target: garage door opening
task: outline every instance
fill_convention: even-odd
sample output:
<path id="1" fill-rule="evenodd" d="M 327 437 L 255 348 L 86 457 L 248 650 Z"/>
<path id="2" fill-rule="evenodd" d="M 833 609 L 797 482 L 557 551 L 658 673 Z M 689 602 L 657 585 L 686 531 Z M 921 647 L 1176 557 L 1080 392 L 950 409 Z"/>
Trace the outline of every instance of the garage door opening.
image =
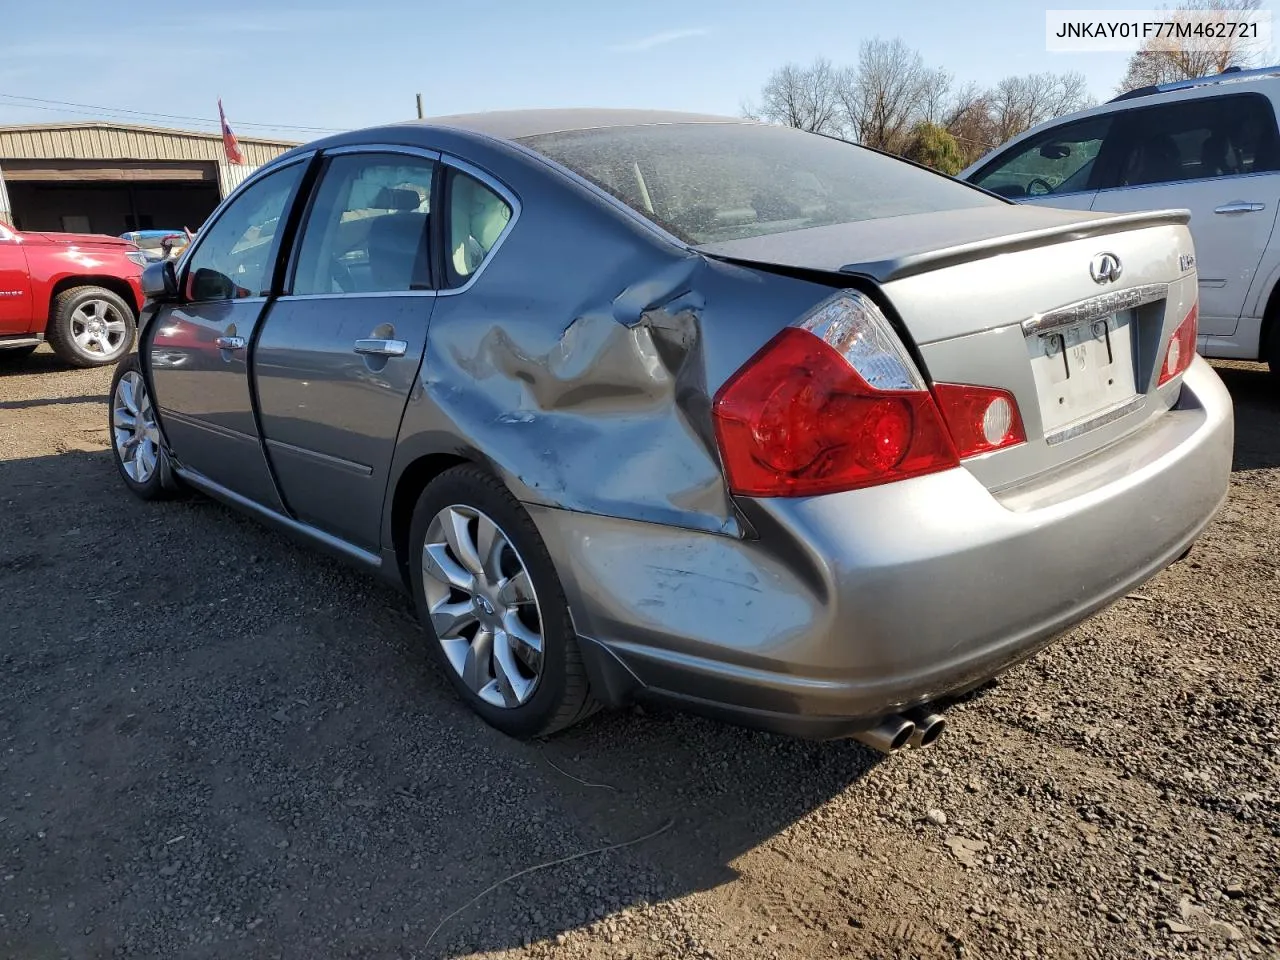
<path id="1" fill-rule="evenodd" d="M 5 161 L 4 171 L 14 224 L 19 230 L 81 232 L 118 235 L 127 231 L 147 229 L 197 230 L 220 201 L 215 163 L 188 162 L 131 164 L 119 161 L 108 164 Z"/>

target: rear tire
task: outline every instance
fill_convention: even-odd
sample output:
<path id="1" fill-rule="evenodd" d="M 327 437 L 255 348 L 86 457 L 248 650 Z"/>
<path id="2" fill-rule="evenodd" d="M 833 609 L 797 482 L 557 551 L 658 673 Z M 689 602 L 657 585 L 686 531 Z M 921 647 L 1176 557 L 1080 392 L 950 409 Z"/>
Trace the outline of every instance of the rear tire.
<path id="1" fill-rule="evenodd" d="M 410 567 L 415 603 L 431 649 L 459 694 L 485 721 L 504 733 L 522 739 L 545 736 L 572 725 L 596 711 L 564 593 L 548 551 L 528 513 L 499 480 L 475 466 L 464 465 L 443 472 L 423 489 L 413 515 L 410 536 Z"/>
<path id="2" fill-rule="evenodd" d="M 1263 359 L 1267 362 L 1273 385 L 1280 390 L 1280 323 L 1274 323 L 1269 333 L 1268 343 L 1264 345 L 1264 354 Z"/>
<path id="3" fill-rule="evenodd" d="M 46 332 L 47 340 L 57 356 L 70 365 L 83 368 L 101 366 L 115 362 L 128 353 L 135 341 L 136 319 L 133 309 L 117 294 L 101 286 L 86 285 L 66 289 L 55 298 Z"/>

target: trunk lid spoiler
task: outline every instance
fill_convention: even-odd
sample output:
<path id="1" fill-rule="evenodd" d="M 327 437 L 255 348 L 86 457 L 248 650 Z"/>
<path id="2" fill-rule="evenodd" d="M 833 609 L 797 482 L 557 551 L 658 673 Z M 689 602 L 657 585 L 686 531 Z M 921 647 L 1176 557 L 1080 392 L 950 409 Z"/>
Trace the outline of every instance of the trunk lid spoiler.
<path id="1" fill-rule="evenodd" d="M 1163 225 L 1188 224 L 1191 212 L 1182 208 L 1123 214 L 1071 211 L 1031 206 L 1001 206 L 912 215 L 831 225 L 699 245 L 693 248 L 706 256 L 738 263 L 845 274 L 869 278 L 881 284 L 970 261 L 1076 240 Z"/>

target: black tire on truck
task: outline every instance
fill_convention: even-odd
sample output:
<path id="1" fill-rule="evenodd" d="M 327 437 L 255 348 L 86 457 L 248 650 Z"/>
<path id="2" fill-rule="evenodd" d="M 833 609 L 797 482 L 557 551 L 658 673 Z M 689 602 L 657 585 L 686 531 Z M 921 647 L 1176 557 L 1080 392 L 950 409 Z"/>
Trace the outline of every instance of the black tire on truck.
<path id="1" fill-rule="evenodd" d="M 136 330 L 136 318 L 132 307 L 117 294 L 101 286 L 83 285 L 63 290 L 54 300 L 46 333 L 47 340 L 57 356 L 70 365 L 83 368 L 101 366 L 116 362 L 133 347 Z"/>

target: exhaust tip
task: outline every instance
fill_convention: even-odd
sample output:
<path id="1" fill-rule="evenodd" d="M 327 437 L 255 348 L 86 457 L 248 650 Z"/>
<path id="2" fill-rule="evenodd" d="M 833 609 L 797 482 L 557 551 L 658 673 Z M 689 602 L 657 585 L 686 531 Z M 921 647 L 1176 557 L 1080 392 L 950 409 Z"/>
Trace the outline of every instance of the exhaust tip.
<path id="1" fill-rule="evenodd" d="M 885 717 L 875 726 L 853 734 L 853 738 L 865 745 L 884 753 L 890 753 L 900 749 L 908 744 L 916 732 L 915 724 L 903 716 L 894 714 Z"/>
<path id="2" fill-rule="evenodd" d="M 935 742 L 945 731 L 947 723 L 942 715 L 923 709 L 908 711 L 906 715 L 914 725 L 915 729 L 910 739 L 911 745 L 915 748 L 921 748 L 929 746 Z"/>

